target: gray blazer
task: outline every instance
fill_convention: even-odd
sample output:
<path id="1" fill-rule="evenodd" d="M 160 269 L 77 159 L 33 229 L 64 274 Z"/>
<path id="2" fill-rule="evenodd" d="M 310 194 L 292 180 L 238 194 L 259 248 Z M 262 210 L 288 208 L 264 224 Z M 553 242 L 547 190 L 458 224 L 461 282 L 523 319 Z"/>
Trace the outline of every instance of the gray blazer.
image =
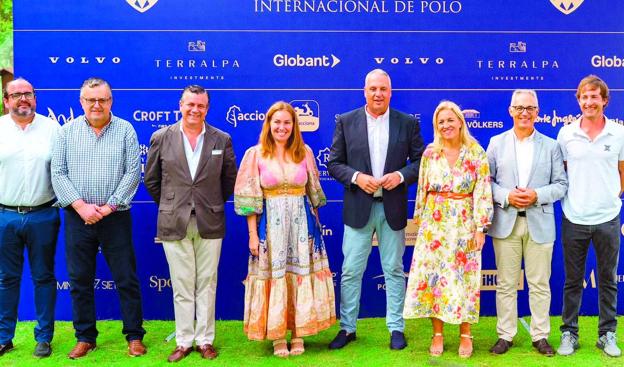
<path id="1" fill-rule="evenodd" d="M 534 189 L 537 194 L 537 202 L 526 210 L 529 235 L 537 243 L 549 243 L 554 241 L 556 237 L 553 203 L 565 195 L 568 183 L 560 148 L 555 140 L 535 131 L 533 161 L 528 183 L 528 187 Z M 491 237 L 502 239 L 508 237 L 511 233 L 517 217 L 517 208 L 506 203 L 507 194 L 518 185 L 518 174 L 516 162 L 515 143 L 513 128 L 492 138 L 486 151 L 490 167 L 494 204 L 494 217 L 488 233 Z"/>
<path id="2" fill-rule="evenodd" d="M 180 127 L 181 122 L 164 127 L 154 133 L 151 139 L 144 179 L 145 185 L 149 193 L 158 205 L 157 236 L 162 240 L 172 241 L 184 239 L 191 216 L 191 202 L 194 201 L 198 230 L 201 238 L 208 239 L 223 238 L 225 233 L 225 224 L 224 205 L 228 198 L 232 195 L 237 172 L 235 157 L 230 136 L 206 123 L 203 147 L 195 178 L 192 180 L 184 150 L 183 139 Z"/>

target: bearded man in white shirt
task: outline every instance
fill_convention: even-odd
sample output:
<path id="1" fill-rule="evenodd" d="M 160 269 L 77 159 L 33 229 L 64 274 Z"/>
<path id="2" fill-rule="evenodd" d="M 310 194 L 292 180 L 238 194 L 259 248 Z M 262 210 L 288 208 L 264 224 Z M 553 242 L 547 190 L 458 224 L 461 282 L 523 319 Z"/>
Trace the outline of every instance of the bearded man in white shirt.
<path id="1" fill-rule="evenodd" d="M 51 150 L 59 128 L 58 123 L 35 112 L 36 108 L 36 95 L 33 87 L 26 79 L 18 78 L 8 83 L 3 96 L 3 101 L 10 114 L 0 117 L 0 201 L 0 356 L 13 349 L 12 341 L 15 331 L 25 248 L 27 249 L 34 291 L 35 311 L 37 318 L 34 334 L 36 342 L 34 357 L 49 357 L 52 351 L 50 344 L 53 338 L 56 295 L 56 281 L 54 273 L 54 262 L 57 238 L 60 222 L 58 209 L 53 207 L 55 196 L 51 182 L 50 172 Z"/>

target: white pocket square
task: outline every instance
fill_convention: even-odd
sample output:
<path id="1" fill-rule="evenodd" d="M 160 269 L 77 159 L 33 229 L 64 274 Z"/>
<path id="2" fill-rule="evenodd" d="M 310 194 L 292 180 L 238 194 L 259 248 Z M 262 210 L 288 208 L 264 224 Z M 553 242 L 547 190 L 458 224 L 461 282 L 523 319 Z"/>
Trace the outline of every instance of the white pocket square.
<path id="1" fill-rule="evenodd" d="M 221 155 L 223 152 L 223 150 L 212 150 L 212 155 Z"/>

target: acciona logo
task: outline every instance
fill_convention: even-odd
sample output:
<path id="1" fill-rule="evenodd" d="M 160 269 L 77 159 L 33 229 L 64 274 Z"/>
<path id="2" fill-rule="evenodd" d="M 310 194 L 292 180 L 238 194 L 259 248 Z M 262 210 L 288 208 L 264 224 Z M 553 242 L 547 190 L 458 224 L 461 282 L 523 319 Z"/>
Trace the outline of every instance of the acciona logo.
<path id="1" fill-rule="evenodd" d="M 240 122 L 260 122 L 264 121 L 265 117 L 265 113 L 258 110 L 250 111 L 245 111 L 241 109 L 238 105 L 231 105 L 226 113 L 226 121 L 234 127 L 238 126 Z"/>

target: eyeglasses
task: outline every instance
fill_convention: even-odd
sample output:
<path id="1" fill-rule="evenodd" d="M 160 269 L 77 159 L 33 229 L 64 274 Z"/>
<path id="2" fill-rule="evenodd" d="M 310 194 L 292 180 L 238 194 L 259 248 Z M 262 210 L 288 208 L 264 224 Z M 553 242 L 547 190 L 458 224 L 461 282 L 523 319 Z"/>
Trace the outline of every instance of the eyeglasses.
<path id="1" fill-rule="evenodd" d="M 94 105 L 97 103 L 99 103 L 101 105 L 105 104 L 111 101 L 112 97 L 104 98 L 84 98 L 83 96 L 82 100 L 89 105 L 93 106 Z"/>
<path id="2" fill-rule="evenodd" d="M 518 113 L 522 113 L 525 109 L 528 113 L 532 113 L 537 111 L 539 107 L 535 106 L 510 106 Z"/>
<path id="3" fill-rule="evenodd" d="M 25 93 L 16 92 L 18 93 L 14 93 L 8 94 L 8 97 L 13 100 L 19 100 L 23 97 L 28 100 L 32 100 L 34 97 L 35 96 L 34 92 L 23 92 Z"/>

